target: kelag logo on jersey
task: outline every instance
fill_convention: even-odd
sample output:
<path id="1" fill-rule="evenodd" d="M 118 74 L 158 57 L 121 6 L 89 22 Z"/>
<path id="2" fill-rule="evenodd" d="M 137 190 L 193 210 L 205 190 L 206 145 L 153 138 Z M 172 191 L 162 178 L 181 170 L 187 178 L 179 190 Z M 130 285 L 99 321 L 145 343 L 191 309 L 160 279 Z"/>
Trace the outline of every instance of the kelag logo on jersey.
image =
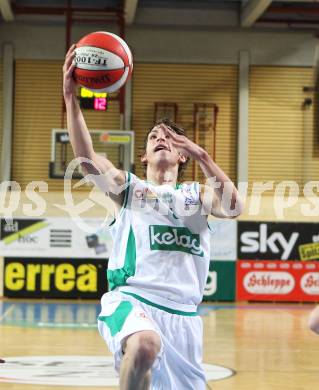
<path id="1" fill-rule="evenodd" d="M 150 225 L 149 229 L 150 239 L 150 246 L 151 250 L 179 251 L 184 252 L 203 257 L 204 253 L 202 248 L 200 244 L 200 238 L 199 234 L 193 234 L 188 228 L 184 227 L 176 227 L 161 225 Z"/>
<path id="2" fill-rule="evenodd" d="M 319 230 L 319 225 L 315 223 L 303 223 L 247 222 L 238 222 L 238 259 L 269 260 L 319 260 L 319 244 L 317 239 Z"/>

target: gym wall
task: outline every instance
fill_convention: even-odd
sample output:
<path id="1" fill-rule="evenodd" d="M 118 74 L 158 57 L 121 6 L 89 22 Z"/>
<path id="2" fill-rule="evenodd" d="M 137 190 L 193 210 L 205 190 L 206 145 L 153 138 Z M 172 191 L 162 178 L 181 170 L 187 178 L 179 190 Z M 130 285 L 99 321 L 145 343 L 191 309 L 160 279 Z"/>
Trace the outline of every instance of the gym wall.
<path id="1" fill-rule="evenodd" d="M 250 185 L 255 181 L 273 181 L 277 183 L 284 180 L 295 180 L 300 187 L 310 180 L 319 180 L 319 161 L 318 154 L 319 144 L 315 135 L 316 129 L 314 118 L 314 104 L 305 107 L 304 102 L 306 98 L 311 98 L 314 103 L 314 97 L 312 92 L 304 92 L 304 87 L 313 87 L 313 68 L 303 67 L 275 67 L 253 66 L 250 69 L 250 95 L 249 118 L 249 179 Z"/>
<path id="2" fill-rule="evenodd" d="M 163 28 L 148 24 L 144 26 L 137 26 L 126 28 L 126 41 L 132 49 L 135 62 L 162 63 L 167 63 L 238 64 L 238 51 L 248 51 L 250 55 L 250 61 L 252 65 L 291 66 L 313 66 L 316 43 L 316 39 L 311 32 L 292 32 L 255 30 L 231 29 L 226 30 L 209 28 L 203 29 L 195 29 L 181 27 L 177 29 L 170 26 Z M 62 60 L 65 52 L 65 25 L 32 24 L 15 22 L 0 25 L 0 44 L 11 41 L 14 46 L 16 59 L 39 59 Z M 72 43 L 76 41 L 89 32 L 101 30 L 101 24 L 75 24 L 72 29 Z M 118 34 L 116 25 L 108 24 L 107 30 Z M 160 12 L 155 14 L 160 18 Z M 149 18 L 146 23 L 151 23 Z"/>

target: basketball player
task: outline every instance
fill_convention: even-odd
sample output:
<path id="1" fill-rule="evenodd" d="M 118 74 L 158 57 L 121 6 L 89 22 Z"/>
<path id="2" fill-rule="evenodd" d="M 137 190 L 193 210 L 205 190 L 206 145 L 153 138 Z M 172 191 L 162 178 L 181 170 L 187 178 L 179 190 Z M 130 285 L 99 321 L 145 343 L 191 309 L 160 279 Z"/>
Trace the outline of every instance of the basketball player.
<path id="1" fill-rule="evenodd" d="M 315 307 L 310 314 L 309 319 L 309 328 L 314 332 L 318 334 L 319 334 L 319 305 Z"/>
<path id="2" fill-rule="evenodd" d="M 243 207 L 234 184 L 201 147 L 189 140 L 175 124 L 165 121 L 156 124 L 147 134 L 145 151 L 141 159 L 146 169 L 146 182 L 133 174 L 119 170 L 107 159 L 96 154 L 93 149 L 91 137 L 78 104 L 72 74 L 73 70 L 74 46 L 66 54 L 64 66 L 64 97 L 66 106 L 68 131 L 75 156 L 85 158 L 82 167 L 85 172 L 96 178 L 96 183 L 110 196 L 117 208 L 117 214 L 110 228 L 114 243 L 108 266 L 107 276 L 110 291 L 103 296 L 101 302 L 102 309 L 98 321 L 99 331 L 114 356 L 116 370 L 120 373 L 120 390 L 204 390 L 206 386 L 205 376 L 202 366 L 202 322 L 197 313 L 197 305 L 201 302 L 209 268 L 210 254 L 210 242 L 207 213 L 222 217 L 233 217 L 239 215 Z M 216 178 L 211 181 L 212 187 L 192 183 L 177 185 L 178 174 L 189 158 L 196 159 L 207 178 Z M 222 195 L 227 187 L 230 207 L 224 207 L 228 202 L 223 202 Z"/>

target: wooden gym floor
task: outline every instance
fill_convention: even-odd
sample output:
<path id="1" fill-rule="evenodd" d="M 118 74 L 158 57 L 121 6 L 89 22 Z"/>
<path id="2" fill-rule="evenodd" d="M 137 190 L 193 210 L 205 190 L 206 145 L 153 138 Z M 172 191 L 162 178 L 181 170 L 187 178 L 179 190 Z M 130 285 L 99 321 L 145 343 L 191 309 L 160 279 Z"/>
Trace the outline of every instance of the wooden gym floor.
<path id="1" fill-rule="evenodd" d="M 234 375 L 228 378 L 209 382 L 208 387 L 215 390 L 310 390 L 318 388 L 319 378 L 319 337 L 307 329 L 307 319 L 313 304 L 260 304 L 239 303 L 235 304 L 208 304 L 200 306 L 204 325 L 204 363 L 227 367 L 235 371 Z M 109 356 L 107 349 L 98 333 L 95 321 L 100 306 L 97 302 L 85 302 L 81 303 L 54 301 L 36 301 L 2 300 L 0 304 L 0 357 L 73 355 L 90 356 Z M 3 374 L 6 364 L 0 364 L 0 389 L 11 390 L 71 390 L 71 388 L 105 390 L 113 390 L 117 387 L 94 387 L 85 385 L 85 379 L 82 386 L 64 386 L 40 385 L 4 382 Z"/>

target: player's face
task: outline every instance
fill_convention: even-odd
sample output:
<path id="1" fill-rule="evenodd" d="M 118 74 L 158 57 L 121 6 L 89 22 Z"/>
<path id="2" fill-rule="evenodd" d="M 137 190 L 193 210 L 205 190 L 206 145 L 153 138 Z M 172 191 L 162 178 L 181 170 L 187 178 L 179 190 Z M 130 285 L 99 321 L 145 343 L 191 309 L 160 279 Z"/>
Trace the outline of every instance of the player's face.
<path id="1" fill-rule="evenodd" d="M 179 164 L 180 156 L 176 148 L 172 145 L 170 136 L 166 125 L 161 124 L 154 127 L 148 135 L 146 151 L 145 156 L 147 160 L 146 163 L 161 163 L 161 162 L 172 165 Z"/>

